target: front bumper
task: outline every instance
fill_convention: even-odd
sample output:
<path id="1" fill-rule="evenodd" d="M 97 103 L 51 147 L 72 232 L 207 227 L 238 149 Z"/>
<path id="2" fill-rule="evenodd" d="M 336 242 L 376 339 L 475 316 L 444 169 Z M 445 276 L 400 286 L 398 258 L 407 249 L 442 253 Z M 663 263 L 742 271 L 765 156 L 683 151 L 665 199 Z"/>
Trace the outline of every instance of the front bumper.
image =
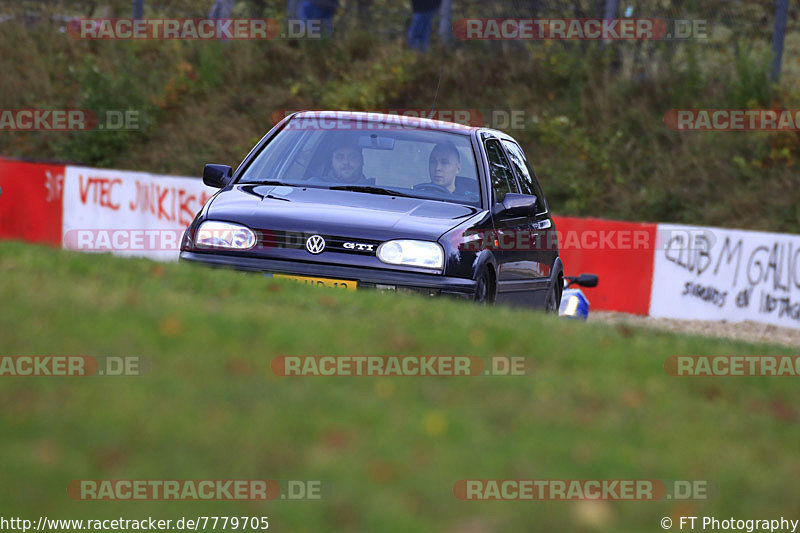
<path id="1" fill-rule="evenodd" d="M 218 267 L 226 267 L 246 271 L 316 277 L 357 280 L 359 288 L 377 288 L 377 286 L 394 286 L 400 289 L 409 289 L 419 292 L 439 291 L 440 294 L 469 298 L 474 296 L 476 285 L 474 280 L 468 279 L 410 272 L 355 267 L 258 258 L 226 255 L 225 254 L 182 251 L 180 255 L 180 261 L 196 262 Z"/>

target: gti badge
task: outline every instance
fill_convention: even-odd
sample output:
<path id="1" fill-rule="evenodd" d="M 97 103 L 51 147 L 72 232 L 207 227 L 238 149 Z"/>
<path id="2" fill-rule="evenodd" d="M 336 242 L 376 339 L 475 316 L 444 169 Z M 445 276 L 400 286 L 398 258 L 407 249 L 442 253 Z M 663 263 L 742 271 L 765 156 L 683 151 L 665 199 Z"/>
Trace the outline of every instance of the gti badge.
<path id="1" fill-rule="evenodd" d="M 314 254 L 318 254 L 322 252 L 325 248 L 325 241 L 323 237 L 319 235 L 312 235 L 307 239 L 305 244 L 306 248 L 310 253 Z"/>
<path id="2" fill-rule="evenodd" d="M 351 242 L 345 242 L 343 245 L 344 248 L 350 250 L 363 251 L 372 252 L 374 245 L 372 244 L 355 243 Z"/>

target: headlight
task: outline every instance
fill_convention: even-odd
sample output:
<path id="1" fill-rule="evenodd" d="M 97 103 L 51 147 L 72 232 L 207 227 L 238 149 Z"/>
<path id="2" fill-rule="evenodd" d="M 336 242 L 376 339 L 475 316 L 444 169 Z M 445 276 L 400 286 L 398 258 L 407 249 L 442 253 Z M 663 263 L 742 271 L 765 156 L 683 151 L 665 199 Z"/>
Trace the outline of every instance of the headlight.
<path id="1" fill-rule="evenodd" d="M 385 263 L 406 266 L 414 266 L 435 269 L 442 269 L 444 261 L 444 256 L 442 248 L 438 243 L 425 241 L 407 240 L 393 240 L 381 244 L 377 250 L 377 255 L 378 259 Z"/>
<path id="2" fill-rule="evenodd" d="M 256 234 L 250 229 L 241 225 L 217 221 L 204 221 L 199 227 L 196 233 L 195 244 L 198 247 L 207 247 L 226 248 L 244 250 L 249 249 L 254 247 L 256 243 Z"/>

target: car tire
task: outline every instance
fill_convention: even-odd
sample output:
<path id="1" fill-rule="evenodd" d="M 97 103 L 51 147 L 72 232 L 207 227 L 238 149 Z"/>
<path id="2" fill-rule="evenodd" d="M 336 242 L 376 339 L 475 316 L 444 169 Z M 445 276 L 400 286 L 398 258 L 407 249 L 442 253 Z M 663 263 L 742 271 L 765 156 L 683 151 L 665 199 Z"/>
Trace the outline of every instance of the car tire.
<path id="1" fill-rule="evenodd" d="M 483 268 L 476 281 L 476 287 L 474 299 L 475 303 L 483 305 L 489 305 L 494 304 L 495 294 L 494 279 L 489 269 Z"/>
<path id="2" fill-rule="evenodd" d="M 545 312 L 548 313 L 558 314 L 560 301 L 560 296 L 557 285 L 558 281 L 551 287 L 547 299 L 545 303 Z"/>

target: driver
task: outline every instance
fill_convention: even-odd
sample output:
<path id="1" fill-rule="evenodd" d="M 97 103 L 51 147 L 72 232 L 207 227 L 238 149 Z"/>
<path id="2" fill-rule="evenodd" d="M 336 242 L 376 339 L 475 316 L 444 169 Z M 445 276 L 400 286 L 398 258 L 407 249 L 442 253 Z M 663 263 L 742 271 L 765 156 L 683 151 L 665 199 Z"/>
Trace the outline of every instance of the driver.
<path id="1" fill-rule="evenodd" d="M 332 173 L 331 180 L 342 183 L 363 184 L 374 184 L 374 180 L 367 179 L 363 173 L 363 158 L 361 147 L 356 143 L 347 143 L 339 146 L 333 151 L 331 161 Z"/>
<path id="2" fill-rule="evenodd" d="M 449 142 L 436 144 L 431 153 L 429 159 L 429 170 L 431 183 L 438 185 L 446 189 L 451 193 L 456 193 L 456 177 L 461 170 L 460 156 L 458 150 L 455 145 Z"/>

